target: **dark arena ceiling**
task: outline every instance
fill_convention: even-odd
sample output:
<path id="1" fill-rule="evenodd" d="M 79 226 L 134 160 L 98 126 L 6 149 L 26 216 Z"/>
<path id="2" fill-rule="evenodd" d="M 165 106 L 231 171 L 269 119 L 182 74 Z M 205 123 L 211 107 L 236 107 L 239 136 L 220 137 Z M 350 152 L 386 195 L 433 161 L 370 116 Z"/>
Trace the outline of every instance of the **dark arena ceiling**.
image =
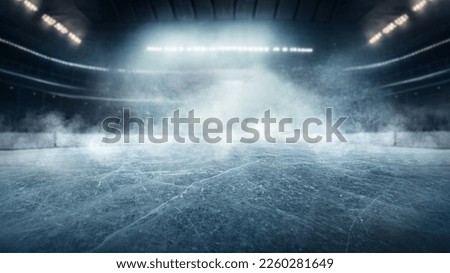
<path id="1" fill-rule="evenodd" d="M 124 23 L 143 23 L 159 21 L 186 20 L 262 20 L 310 22 L 333 23 L 347 23 L 351 24 L 359 22 L 363 17 L 376 7 L 376 1 L 372 0 L 355 1 L 343 0 L 325 0 L 321 1 L 311 0 L 279 0 L 193 0 L 171 1 L 134 0 L 130 1 L 122 0 L 103 0 L 99 1 L 77 0 L 74 5 L 92 22 L 104 24 L 109 23 L 119 24 Z"/>

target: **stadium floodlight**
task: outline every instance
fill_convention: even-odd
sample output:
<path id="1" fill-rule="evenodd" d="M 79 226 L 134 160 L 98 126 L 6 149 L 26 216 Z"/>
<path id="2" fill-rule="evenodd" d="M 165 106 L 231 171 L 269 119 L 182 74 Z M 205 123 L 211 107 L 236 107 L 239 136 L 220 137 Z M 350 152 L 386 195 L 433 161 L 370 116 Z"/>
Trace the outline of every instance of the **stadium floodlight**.
<path id="1" fill-rule="evenodd" d="M 80 38 L 75 34 L 71 32 L 69 32 L 68 36 L 73 42 L 77 44 L 81 44 L 82 42 L 81 38 Z"/>
<path id="2" fill-rule="evenodd" d="M 149 46 L 145 49 L 149 52 L 156 52 L 179 53 L 204 53 L 202 52 L 211 53 L 229 53 L 233 52 L 240 53 L 266 53 L 273 52 L 280 53 L 278 52 L 304 53 L 312 53 L 315 51 L 311 48 L 291 47 L 278 47 L 256 46 L 209 46 L 211 47 L 203 46 L 189 46 L 185 47 L 181 46 L 169 46 L 165 47 L 155 46 Z"/>
<path id="3" fill-rule="evenodd" d="M 31 11 L 34 12 L 38 11 L 38 7 L 33 3 L 27 0 L 25 0 L 23 3 L 26 8 Z"/>
<path id="4" fill-rule="evenodd" d="M 382 37 L 383 36 L 381 32 L 379 32 L 373 36 L 369 41 L 369 44 L 374 44 L 379 41 Z"/>
<path id="5" fill-rule="evenodd" d="M 50 16 L 46 14 L 45 13 L 42 17 L 43 21 L 50 26 L 53 26 L 56 22 L 56 20 Z"/>
<path id="6" fill-rule="evenodd" d="M 297 52 L 302 53 L 312 53 L 315 51 L 311 48 L 299 48 L 298 47 Z"/>
<path id="7" fill-rule="evenodd" d="M 400 26 L 404 24 L 409 18 L 410 17 L 406 14 L 403 14 L 403 15 L 399 17 L 394 21 L 396 25 Z"/>
<path id="8" fill-rule="evenodd" d="M 63 25 L 61 23 L 57 23 L 54 25 L 55 29 L 56 29 L 61 33 L 63 34 L 67 34 L 68 33 L 68 29 Z"/>
<path id="9" fill-rule="evenodd" d="M 397 25 L 393 23 L 391 23 L 387 25 L 382 31 L 384 34 L 388 34 L 393 31 L 393 30 L 397 28 Z"/>
<path id="10" fill-rule="evenodd" d="M 428 3 L 428 1 L 426 0 L 422 0 L 420 1 L 416 4 L 412 8 L 414 12 L 419 12 L 423 10 Z"/>
<path id="11" fill-rule="evenodd" d="M 153 52 L 159 52 L 163 51 L 163 48 L 159 47 L 147 47 L 147 50 Z"/>

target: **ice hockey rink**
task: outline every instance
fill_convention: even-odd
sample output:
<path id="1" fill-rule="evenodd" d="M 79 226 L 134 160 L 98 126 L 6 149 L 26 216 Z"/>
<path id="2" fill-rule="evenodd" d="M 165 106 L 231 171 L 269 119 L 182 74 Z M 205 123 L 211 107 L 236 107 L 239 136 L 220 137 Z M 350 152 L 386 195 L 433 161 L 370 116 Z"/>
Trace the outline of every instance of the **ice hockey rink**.
<path id="1" fill-rule="evenodd" d="M 287 252 L 450 252 L 450 150 L 351 145 L 313 147 L 302 145 L 235 145 L 224 147 L 169 144 L 165 146 L 140 146 L 67 148 L 7 151 L 0 151 L 0 220 L 0 251 L 9 252 Z"/>
<path id="2" fill-rule="evenodd" d="M 442 0 L 6 0 L 0 0 L 0 253 L 223 253 L 450 253 L 450 14 L 450 2 Z M 208 133 L 221 135 L 223 142 L 213 143 Z M 296 144 L 285 144 L 286 136 L 299 136 Z M 169 140 L 163 144 L 152 143 L 155 135 Z M 245 138 L 253 134 L 255 142 Z M 181 133 L 186 142 L 178 141 Z"/>

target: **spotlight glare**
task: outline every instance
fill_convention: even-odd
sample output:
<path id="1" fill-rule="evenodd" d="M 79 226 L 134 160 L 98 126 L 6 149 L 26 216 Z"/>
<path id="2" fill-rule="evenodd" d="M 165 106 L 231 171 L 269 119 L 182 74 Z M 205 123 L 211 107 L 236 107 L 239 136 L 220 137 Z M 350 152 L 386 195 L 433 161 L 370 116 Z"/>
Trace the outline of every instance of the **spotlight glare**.
<path id="1" fill-rule="evenodd" d="M 47 25 L 52 26 L 56 23 L 56 20 L 50 16 L 46 14 L 45 13 L 42 17 L 43 20 Z"/>
<path id="2" fill-rule="evenodd" d="M 419 12 L 423 10 L 428 3 L 428 1 L 427 0 L 423 0 L 417 3 L 417 4 L 412 7 L 414 8 L 412 8 L 414 12 Z"/>
<path id="3" fill-rule="evenodd" d="M 298 53 L 312 53 L 315 51 L 311 48 L 289 47 L 278 47 L 256 46 L 210 46 L 212 47 L 199 46 L 177 47 L 171 46 L 163 47 L 149 46 L 145 48 L 149 52 L 176 52 L 174 53 L 183 52 L 191 52 L 196 53 L 200 52 L 219 53 L 224 53 L 235 52 L 240 53 L 244 52 L 251 53 L 285 52 Z M 71 40 L 76 40 L 75 38 Z M 68 35 L 71 36 L 71 34 Z"/>
<path id="4" fill-rule="evenodd" d="M 63 34 L 67 34 L 68 33 L 68 29 L 63 25 L 61 23 L 57 23 L 54 25 L 55 29 L 56 29 L 61 33 Z"/>
<path id="5" fill-rule="evenodd" d="M 404 24 L 409 18 L 410 17 L 406 14 L 403 15 L 399 17 L 394 21 L 396 25 L 400 26 Z"/>
<path id="6" fill-rule="evenodd" d="M 384 34 L 388 34 L 394 30 L 397 26 L 396 24 L 392 23 L 391 23 L 385 27 L 382 31 Z"/>
<path id="7" fill-rule="evenodd" d="M 26 8 L 31 11 L 34 12 L 38 11 L 38 9 L 36 5 L 31 2 L 27 0 L 25 0 L 23 3 Z"/>
<path id="8" fill-rule="evenodd" d="M 68 35 L 68 36 L 73 42 L 77 44 L 81 44 L 82 42 L 82 40 L 75 34 L 71 32 Z"/>
<path id="9" fill-rule="evenodd" d="M 158 52 L 162 51 L 162 48 L 160 47 L 148 47 L 147 50 L 153 52 Z"/>
<path id="10" fill-rule="evenodd" d="M 369 41 L 369 44 L 374 44 L 379 41 L 382 37 L 383 36 L 382 33 L 378 32 L 380 33 L 375 34 Z"/>

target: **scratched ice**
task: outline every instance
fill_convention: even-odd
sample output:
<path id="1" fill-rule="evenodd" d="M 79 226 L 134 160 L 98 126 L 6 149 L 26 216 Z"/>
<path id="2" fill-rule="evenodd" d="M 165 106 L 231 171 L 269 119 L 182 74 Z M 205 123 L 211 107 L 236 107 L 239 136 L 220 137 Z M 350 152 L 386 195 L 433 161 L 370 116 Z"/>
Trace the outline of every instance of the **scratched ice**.
<path id="1" fill-rule="evenodd" d="M 0 251 L 9 252 L 393 252 L 450 252 L 450 151 L 394 148 L 330 147 L 321 148 L 296 145 L 209 147 L 190 145 L 167 145 L 162 148 L 134 146 L 102 149 L 82 148 L 19 151 L 0 151 Z"/>

